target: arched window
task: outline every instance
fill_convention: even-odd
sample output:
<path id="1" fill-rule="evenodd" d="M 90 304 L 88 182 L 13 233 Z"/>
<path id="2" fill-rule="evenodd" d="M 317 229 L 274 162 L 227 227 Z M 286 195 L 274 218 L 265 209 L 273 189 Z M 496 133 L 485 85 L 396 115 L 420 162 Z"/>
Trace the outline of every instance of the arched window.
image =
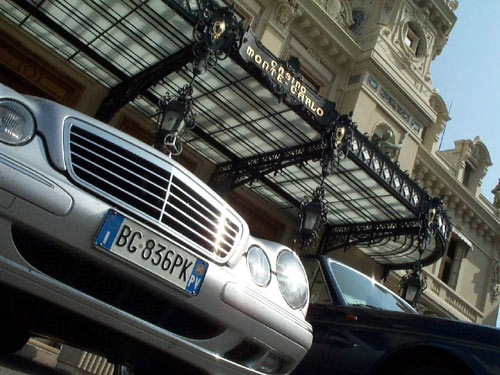
<path id="1" fill-rule="evenodd" d="M 476 137 L 473 141 L 467 158 L 463 161 L 462 166 L 463 168 L 461 180 L 464 186 L 471 190 L 474 193 L 478 192 L 481 180 L 485 175 L 488 167 L 492 165 L 489 153 L 486 147 L 479 137 Z"/>

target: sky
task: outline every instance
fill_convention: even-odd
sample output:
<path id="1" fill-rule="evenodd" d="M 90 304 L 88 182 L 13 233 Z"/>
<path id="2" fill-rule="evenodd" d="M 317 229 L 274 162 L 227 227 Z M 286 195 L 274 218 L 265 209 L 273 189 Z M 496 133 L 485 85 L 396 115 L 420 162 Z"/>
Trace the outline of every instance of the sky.
<path id="1" fill-rule="evenodd" d="M 497 22 L 500 17 L 500 0 L 459 0 L 459 6 L 455 13 L 457 17 L 456 23 L 450 34 L 448 42 L 441 53 L 431 64 L 430 68 L 433 85 L 438 90 L 448 107 L 451 119 L 447 124 L 442 140 L 441 150 L 453 149 L 455 140 L 466 139 L 472 140 L 479 135 L 489 151 L 492 164 L 483 180 L 481 190 L 482 194 L 492 203 L 493 197 L 491 191 L 497 184 L 500 178 L 500 50 L 498 40 L 500 35 Z"/>

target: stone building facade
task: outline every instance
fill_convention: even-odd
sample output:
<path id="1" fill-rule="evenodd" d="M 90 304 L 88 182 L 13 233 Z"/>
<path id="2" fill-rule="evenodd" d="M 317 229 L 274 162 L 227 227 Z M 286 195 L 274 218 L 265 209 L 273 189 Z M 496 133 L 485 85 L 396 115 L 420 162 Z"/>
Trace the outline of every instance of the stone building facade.
<path id="1" fill-rule="evenodd" d="M 419 307 L 424 313 L 491 325 L 495 325 L 498 312 L 500 240 L 500 186 L 494 190 L 495 200 L 492 204 L 481 193 L 481 181 L 492 163 L 488 150 L 479 137 L 469 140 L 457 140 L 453 150 L 438 151 L 439 137 L 450 118 L 444 101 L 432 83 L 429 68 L 445 46 L 456 19 L 454 12 L 458 6 L 458 1 L 432 0 L 379 1 L 343 0 L 323 0 L 299 2 L 294 0 L 264 1 L 234 1 L 238 11 L 245 16 L 256 35 L 275 54 L 284 58 L 293 55 L 300 57 L 304 77 L 322 95 L 335 101 L 341 114 L 352 112 L 360 130 L 367 133 L 372 140 L 382 139 L 386 134 L 392 157 L 433 196 L 442 197 L 454 224 L 454 230 L 444 255 L 440 260 L 424 269 L 428 287 Z M 329 254 L 371 275 L 381 276 L 381 267 L 355 249 L 336 251 Z M 403 271 L 390 272 L 386 283 L 396 291 Z"/>
<path id="2" fill-rule="evenodd" d="M 433 86 L 429 70 L 430 64 L 441 52 L 456 21 L 455 11 L 458 5 L 456 0 L 224 0 L 226 4 L 231 5 L 269 50 L 283 59 L 293 56 L 299 57 L 304 79 L 318 94 L 335 102 L 340 113 L 352 113 L 360 131 L 365 133 L 393 158 L 405 170 L 434 196 L 441 196 L 454 224 L 454 230 L 444 255 L 440 260 L 424 269 L 428 286 L 419 306 L 423 313 L 492 325 L 496 323 L 500 294 L 500 183 L 493 192 L 496 198 L 492 204 L 481 195 L 481 181 L 492 163 L 488 150 L 480 138 L 456 141 L 454 150 L 438 151 L 439 136 L 450 118 L 444 101 Z M 99 71 L 90 76 L 84 60 L 72 61 L 59 49 L 55 35 L 53 44 L 42 43 L 38 37 L 40 24 L 24 18 L 28 4 L 23 9 L 9 0 L 4 4 L 0 17 L 0 81 L 20 91 L 49 98 L 94 116 L 108 90 L 98 81 Z M 238 188 L 226 197 L 247 220 L 254 234 L 270 239 L 292 244 L 298 220 L 255 195 L 249 188 Z M 132 107 L 127 105 L 112 118 L 111 124 L 148 142 L 152 139 L 152 122 Z M 382 276 L 383 268 L 354 247 L 344 251 L 338 250 L 327 254 L 378 278 Z M 178 159 L 189 169 L 207 182 L 215 166 L 187 147 Z M 387 285 L 396 290 L 404 271 L 391 271 L 386 280 Z"/>

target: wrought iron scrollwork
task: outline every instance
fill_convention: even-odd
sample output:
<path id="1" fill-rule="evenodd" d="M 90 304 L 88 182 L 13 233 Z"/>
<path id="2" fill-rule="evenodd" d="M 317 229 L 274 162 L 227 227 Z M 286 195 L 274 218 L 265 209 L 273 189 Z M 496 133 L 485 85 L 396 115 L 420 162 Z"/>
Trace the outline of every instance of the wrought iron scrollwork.
<path id="1" fill-rule="evenodd" d="M 271 173 L 275 174 L 280 173 L 283 169 L 293 165 L 297 165 L 304 164 L 311 160 L 319 158 L 321 151 L 321 145 L 319 141 L 315 141 L 310 143 L 272 152 L 262 154 L 247 158 L 219 164 L 211 177 L 210 185 L 219 192 L 233 189 L 244 184 L 253 182 L 253 181 Z"/>
<path id="2" fill-rule="evenodd" d="M 427 279 L 425 275 L 421 275 L 422 266 L 420 262 L 416 262 L 411 270 L 407 270 L 405 275 L 401 279 L 399 283 L 400 293 L 403 298 L 411 305 L 416 308 L 418 304 L 420 298 L 427 287 Z M 414 295 L 409 297 L 409 290 L 412 286 L 414 290 Z"/>
<path id="3" fill-rule="evenodd" d="M 179 154 L 182 150 L 182 144 L 180 139 L 184 133 L 185 129 L 193 129 L 195 125 L 195 115 L 192 110 L 193 104 L 193 87 L 197 76 L 216 66 L 218 61 L 227 58 L 230 48 L 237 48 L 241 42 L 243 31 L 242 22 L 237 19 L 233 7 L 221 7 L 211 0 L 198 0 L 197 5 L 198 11 L 192 11 L 190 4 L 178 4 L 189 12 L 190 17 L 195 16 L 196 22 L 193 28 L 193 35 L 194 43 L 192 47 L 192 53 L 194 57 L 192 64 L 192 73 L 190 81 L 178 90 L 178 97 L 173 99 L 168 92 L 159 101 L 157 130 L 155 146 L 161 150 L 166 149 L 172 154 Z"/>
<path id="4" fill-rule="evenodd" d="M 391 238 L 395 241 L 402 235 L 410 235 L 418 233 L 419 221 L 412 219 L 402 220 L 379 222 L 374 222 L 338 225 L 327 225 L 326 230 L 321 242 L 320 251 L 322 253 L 338 249 L 342 249 L 346 250 L 351 246 L 362 244 L 366 246 L 371 246 L 376 245 Z"/>
<path id="5" fill-rule="evenodd" d="M 328 176 L 336 171 L 341 161 L 346 158 L 349 149 L 351 145 L 353 124 L 352 119 L 352 112 L 348 115 L 343 115 L 337 116 L 334 122 L 324 128 L 321 140 L 321 157 L 320 161 L 321 169 L 321 177 L 320 184 L 314 191 L 311 199 L 306 198 L 302 199 L 299 216 L 299 224 L 298 237 L 300 237 L 300 248 L 302 250 L 316 243 L 318 234 L 323 226 L 327 223 L 328 203 L 325 198 L 325 181 Z M 320 207 L 321 211 L 319 220 L 317 220 L 313 230 L 304 230 L 304 223 L 308 208 L 312 202 L 316 202 Z"/>
<path id="6" fill-rule="evenodd" d="M 431 239 L 438 233 L 446 240 L 451 232 L 452 228 L 450 219 L 448 214 L 444 208 L 443 202 L 441 198 L 434 197 L 422 201 L 419 208 L 418 219 L 420 223 L 419 231 L 416 237 L 417 243 L 420 249 L 427 245 Z"/>
<path id="7" fill-rule="evenodd" d="M 229 50 L 234 47 L 238 48 L 244 31 L 242 21 L 238 21 L 234 12 L 234 6 L 226 7 L 219 7 L 212 1 L 201 1 L 202 10 L 199 11 L 198 21 L 193 29 L 193 38 L 195 42 L 193 49 L 195 60 L 193 64 L 194 70 L 197 74 L 205 72 L 208 69 L 216 66 L 218 61 L 226 59 L 228 55 Z"/>
<path id="8" fill-rule="evenodd" d="M 341 161 L 345 159 L 351 146 L 352 138 L 352 130 L 355 125 L 352 121 L 352 111 L 350 114 L 338 116 L 336 120 L 330 126 L 326 127 L 322 135 L 322 154 L 321 158 L 322 178 L 324 179 L 329 175 L 336 171 Z"/>

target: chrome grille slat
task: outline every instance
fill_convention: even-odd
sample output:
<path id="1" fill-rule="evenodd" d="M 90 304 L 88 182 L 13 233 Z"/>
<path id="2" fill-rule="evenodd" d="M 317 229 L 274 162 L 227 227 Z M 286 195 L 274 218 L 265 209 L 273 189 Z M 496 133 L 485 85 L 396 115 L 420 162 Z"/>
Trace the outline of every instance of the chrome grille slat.
<path id="1" fill-rule="evenodd" d="M 216 247 L 217 246 L 216 242 L 209 239 L 191 228 L 182 221 L 180 220 L 176 217 L 172 215 L 168 214 L 164 215 L 168 217 L 169 217 L 180 225 L 184 227 L 185 229 L 189 231 L 196 236 L 204 240 L 212 245 L 212 247 Z"/>
<path id="2" fill-rule="evenodd" d="M 111 164 L 127 173 L 132 174 L 139 179 L 144 179 L 144 177 L 140 175 L 133 171 L 128 170 L 122 165 L 108 158 L 106 158 L 101 155 L 96 154 L 91 150 L 86 147 L 71 141 L 71 145 L 81 148 L 89 152 L 94 154 L 100 160 L 104 161 Z M 77 157 L 84 158 L 84 159 L 102 169 L 105 169 L 101 165 L 89 159 L 77 154 Z M 158 184 L 153 184 L 160 190 L 166 193 L 167 189 Z M 119 175 L 115 173 L 116 176 L 120 176 Z M 157 177 L 162 178 L 161 175 Z M 76 154 L 74 151 L 73 150 L 73 154 Z M 165 182 L 169 182 L 166 179 Z M 150 181 L 147 182 L 151 183 Z"/>
<path id="3" fill-rule="evenodd" d="M 101 145 L 93 141 L 94 140 L 87 139 L 78 134 L 74 133 L 70 135 L 80 138 L 80 139 L 91 143 L 97 147 L 103 150 L 111 153 L 122 160 L 126 161 L 126 163 L 128 163 L 132 164 L 141 169 L 145 171 L 153 174 L 167 183 L 170 181 L 163 176 L 158 174 L 157 174 L 153 171 L 147 169 L 143 166 L 129 159 L 124 158 L 123 156 L 111 150 L 109 150 L 105 148 Z M 76 142 L 72 141 L 71 140 L 71 144 L 77 144 Z M 78 146 L 82 147 L 79 143 Z M 110 159 L 105 159 L 108 160 Z"/>
<path id="4" fill-rule="evenodd" d="M 208 232 L 213 235 L 214 238 L 217 238 L 218 236 L 217 232 L 215 232 L 201 223 L 197 221 L 190 218 L 178 208 L 170 203 L 167 203 L 168 207 L 170 207 L 181 215 L 185 217 L 189 220 L 196 223 L 199 226 L 203 228 Z M 166 214 L 166 216 L 170 217 L 180 223 L 190 231 L 194 234 L 201 237 L 202 235 L 197 232 L 197 231 L 190 227 L 185 224 L 185 222 L 181 221 L 177 218 L 176 218 L 172 215 Z M 231 246 L 231 244 L 225 240 L 223 239 L 222 239 L 227 245 Z M 216 241 L 209 241 L 215 246 L 216 246 Z"/>
<path id="5" fill-rule="evenodd" d="M 171 202 L 173 199 L 178 200 L 180 204 L 181 204 L 187 209 L 194 212 L 200 217 L 204 219 L 215 226 L 219 225 L 218 224 L 207 217 L 201 212 L 194 207 L 183 202 L 180 199 L 175 193 L 170 193 L 169 198 L 169 202 L 166 203 L 170 205 L 171 206 L 175 206 L 175 209 L 179 210 L 180 208 L 172 203 Z M 187 215 L 184 211 L 182 215 Z"/>
<path id="6" fill-rule="evenodd" d="M 66 119 L 65 130 L 65 157 L 70 177 L 78 184 L 89 190 L 95 195 L 110 202 L 116 207 L 128 212 L 146 225 L 154 227 L 178 244 L 193 252 L 201 254 L 218 262 L 225 262 L 235 249 L 243 233 L 244 224 L 222 200 L 213 196 L 211 192 L 193 180 L 166 160 L 159 158 L 117 136 L 77 119 Z"/>
<path id="7" fill-rule="evenodd" d="M 216 220 L 218 220 L 219 216 L 208 210 L 207 208 L 200 205 L 202 209 Z M 211 220 L 204 214 L 199 210 L 198 210 L 191 205 L 190 206 L 187 202 L 183 202 L 187 207 L 188 205 L 190 209 L 197 211 L 197 212 L 208 220 Z M 176 184 L 174 179 L 174 181 L 172 181 L 171 186 L 179 190 L 184 194 L 187 194 L 181 187 Z M 181 197 L 177 194 L 176 193 L 171 191 L 169 195 L 178 199 L 182 201 L 182 197 Z M 213 222 L 214 226 L 217 222 Z M 196 204 L 197 202 L 199 206 L 199 204 L 197 201 Z"/>
<path id="8" fill-rule="evenodd" d="M 160 212 L 161 210 L 148 202 L 131 194 L 123 188 L 119 187 L 114 184 L 110 183 L 98 175 L 92 174 L 94 177 L 113 187 L 134 198 L 135 199 L 140 201 L 154 209 Z M 82 169 L 80 170 L 84 170 L 84 168 L 83 168 L 76 163 L 73 163 L 73 166 Z M 92 173 L 86 172 L 90 174 Z"/>
<path id="9" fill-rule="evenodd" d="M 136 186 L 136 188 L 141 190 L 142 191 L 146 194 L 151 196 L 157 199 L 161 199 L 161 200 L 165 199 L 166 192 L 166 189 L 159 187 L 157 187 L 165 192 L 163 196 L 156 195 L 153 193 L 140 186 Z M 78 156 L 78 157 L 83 159 L 97 168 L 106 171 L 102 166 L 97 163 L 79 155 Z M 107 171 L 109 173 L 116 177 L 118 179 L 122 181 L 127 184 L 129 183 L 128 180 L 117 174 L 113 172 Z M 129 193 L 125 190 L 120 188 L 123 192 L 128 194 Z M 134 173 L 132 173 L 141 179 L 142 177 L 139 176 Z M 74 166 L 79 164 L 74 162 Z M 83 169 L 84 167 L 80 166 L 79 167 Z M 118 186 L 114 185 L 115 187 L 119 188 Z M 117 166 L 117 167 L 122 168 L 121 166 Z M 96 177 L 98 177 L 97 174 Z"/>
<path id="10" fill-rule="evenodd" d="M 206 219 L 206 220 L 212 222 L 210 223 L 217 227 L 219 226 L 219 217 L 212 212 L 207 209 L 206 207 L 200 206 L 204 211 L 205 212 L 215 219 L 215 221 L 212 220 L 202 212 L 186 202 L 183 202 L 183 204 L 187 205 L 191 210 L 195 211 Z M 238 232 L 233 228 L 229 225 L 228 226 L 226 221 L 225 229 L 226 227 L 226 232 L 228 235 L 227 230 L 230 230 L 233 234 L 232 238 L 236 238 L 238 234 Z M 175 180 L 172 181 L 172 186 L 176 186 L 174 187 L 179 190 L 183 193 L 186 194 L 186 193 L 181 187 L 176 185 Z M 178 195 L 174 193 L 170 193 L 170 196 L 177 198 L 180 201 L 182 201 L 182 198 L 178 196 Z"/>
<path id="11" fill-rule="evenodd" d="M 233 228 L 229 225 L 226 225 L 227 231 L 230 231 L 233 233 L 233 236 L 231 237 L 235 238 L 237 236 L 238 232 Z M 228 232 L 226 233 L 230 234 Z"/>
<path id="12" fill-rule="evenodd" d="M 220 230 L 215 231 L 201 222 L 191 217 L 184 212 L 178 207 L 169 202 L 167 202 L 167 206 L 170 207 L 177 212 L 182 216 L 203 228 L 206 228 L 215 238 Z M 214 224 L 213 228 L 219 228 L 219 224 L 213 223 Z M 224 233 L 222 234 L 227 234 L 224 227 Z M 225 228 L 225 223 L 224 226 Z"/>
<path id="13" fill-rule="evenodd" d="M 187 206 L 190 210 L 194 211 L 211 224 L 216 228 L 219 228 L 220 224 L 219 221 L 214 221 L 204 215 L 203 214 L 203 213 L 199 211 L 195 208 L 189 205 Z M 169 205 L 175 209 L 181 214 L 187 217 L 188 215 L 184 212 L 178 207 L 169 202 L 168 203 Z M 224 228 L 231 229 L 227 224 L 228 223 L 224 223 Z M 181 199 L 173 193 L 169 195 L 176 198 Z M 233 235 L 232 237 L 233 239 L 237 236 Z M 226 234 L 229 235 L 226 230 L 225 231 Z M 202 224 L 197 221 L 200 225 Z M 197 220 L 192 219 L 195 221 Z"/>

